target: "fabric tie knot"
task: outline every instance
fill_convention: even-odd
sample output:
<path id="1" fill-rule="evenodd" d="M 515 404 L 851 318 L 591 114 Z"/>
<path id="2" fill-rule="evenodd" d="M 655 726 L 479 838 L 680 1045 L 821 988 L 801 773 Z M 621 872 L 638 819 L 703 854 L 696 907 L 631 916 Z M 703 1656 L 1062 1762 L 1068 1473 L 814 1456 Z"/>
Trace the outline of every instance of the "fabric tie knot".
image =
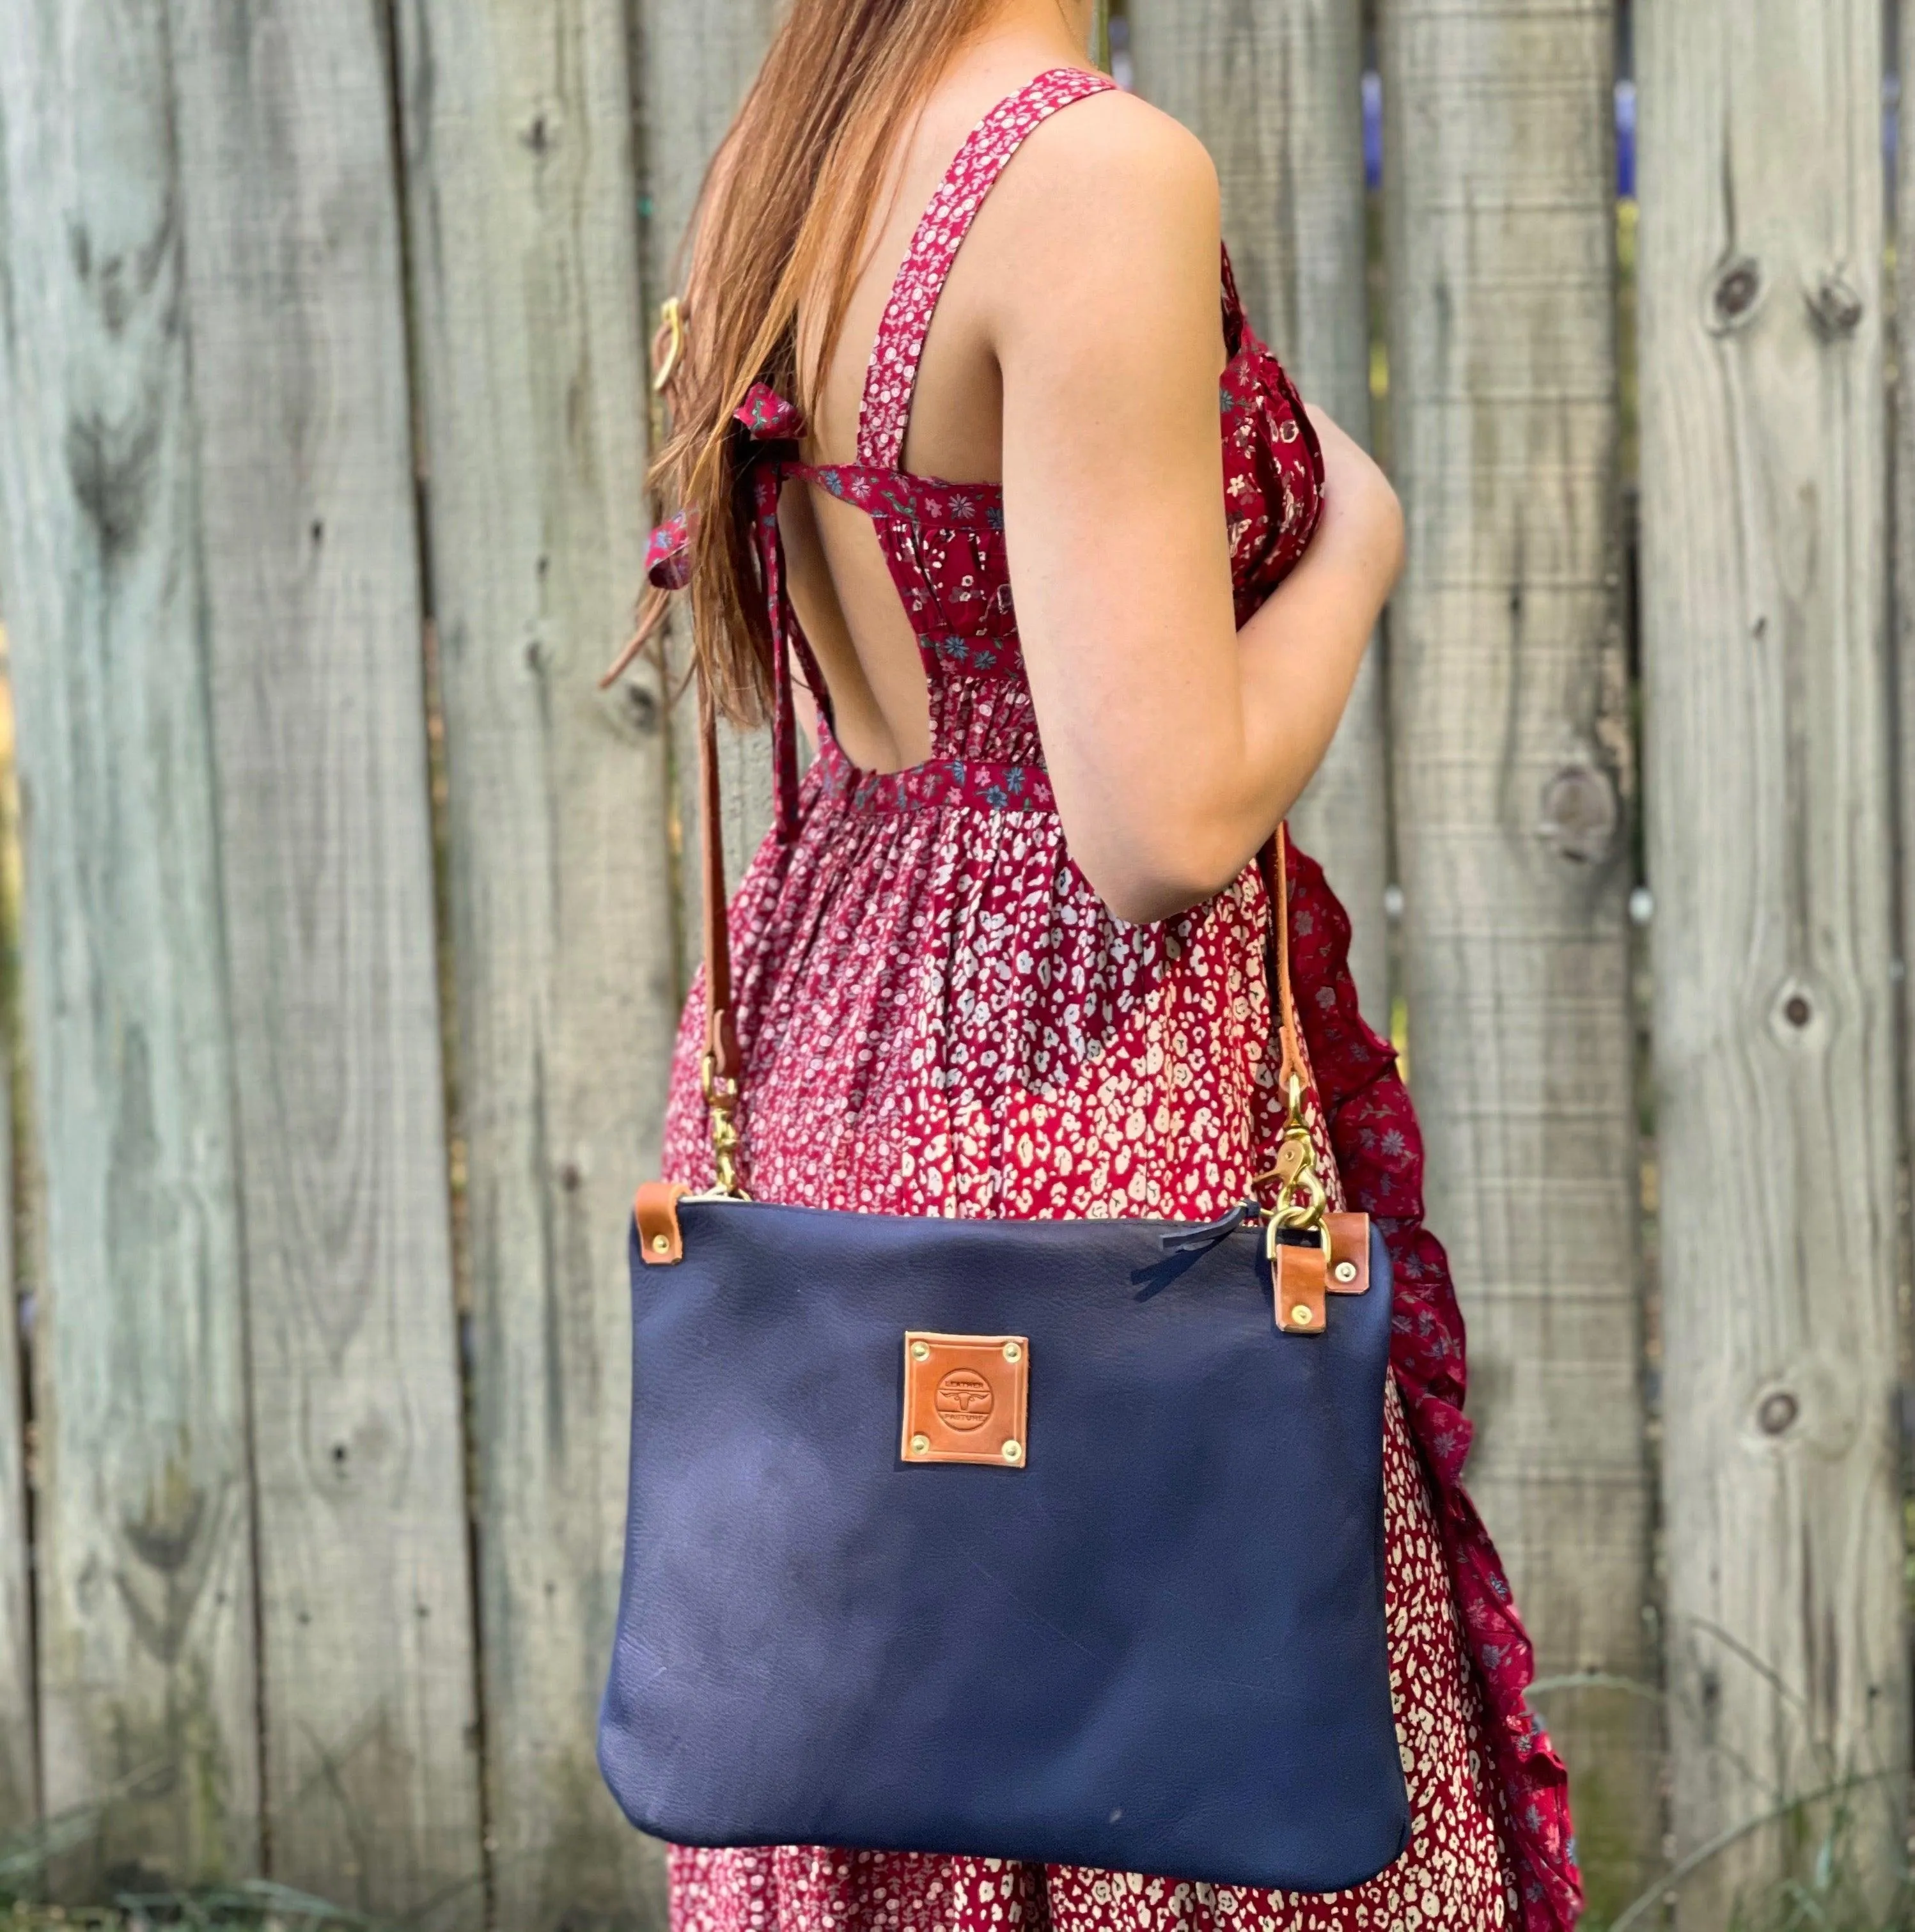
<path id="1" fill-rule="evenodd" d="M 677 592 L 687 588 L 691 580 L 695 520 L 690 512 L 682 510 L 657 525 L 649 539 L 644 564 L 647 580 L 659 589 Z M 733 416 L 752 444 L 767 445 L 797 442 L 804 434 L 803 418 L 796 406 L 762 382 L 753 384 Z M 774 449 L 754 449 L 746 458 L 746 468 L 752 470 L 778 454 Z"/>
<path id="2" fill-rule="evenodd" d="M 804 434 L 803 418 L 796 406 L 765 382 L 755 382 L 747 392 L 744 400 L 734 412 L 734 420 L 743 426 L 753 440 L 760 441 L 797 441 Z"/>

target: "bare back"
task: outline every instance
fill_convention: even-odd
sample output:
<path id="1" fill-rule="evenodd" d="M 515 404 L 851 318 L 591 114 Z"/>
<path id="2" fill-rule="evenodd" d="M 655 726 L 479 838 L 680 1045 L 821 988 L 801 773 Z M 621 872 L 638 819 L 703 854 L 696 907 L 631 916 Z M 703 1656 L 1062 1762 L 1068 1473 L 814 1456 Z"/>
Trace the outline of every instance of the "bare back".
<path id="1" fill-rule="evenodd" d="M 1248 421 L 1229 389 L 1237 368 L 1253 416 L 1303 434 L 1304 408 L 1243 324 L 1224 267 L 1215 166 L 1188 130 L 1087 68 L 1055 33 L 1057 0 L 1034 1 L 961 52 L 899 144 L 836 344 L 808 391 L 808 426 L 782 403 L 803 460 L 782 464 L 770 569 L 788 589 L 839 758 L 865 775 L 914 771 L 934 759 L 937 638 L 921 638 L 903 601 L 925 568 L 915 516 L 872 521 L 884 478 L 904 489 L 968 485 L 989 490 L 999 613 L 1010 621 L 1040 744 L 1033 747 L 1078 866 L 1120 917 L 1150 921 L 1208 896 L 1238 873 L 1321 760 L 1400 553 L 1400 520 L 1381 475 L 1349 439 L 1331 434 L 1327 460 L 1340 480 L 1301 566 L 1239 603 L 1235 573 L 1247 532 L 1261 523 L 1226 497 L 1225 442 Z M 797 319 L 800 368 L 822 353 L 819 315 L 802 304 Z M 884 344 L 869 416 L 862 410 L 875 340 Z M 1164 758 L 1166 744 L 1204 748 L 1202 758 Z M 1257 478 L 1231 481 L 1266 507 Z M 968 577 L 950 586 L 961 604 L 975 588 Z"/>
<path id="2" fill-rule="evenodd" d="M 786 491 L 781 512 L 794 605 L 829 688 L 839 742 L 854 764 L 869 770 L 893 771 L 923 761 L 931 748 L 928 697 L 917 645 L 867 515 L 813 483 Z M 1003 383 L 994 345 L 995 296 L 1009 280 L 1042 274 L 1017 221 L 1017 201 L 1044 170 L 1041 130 L 978 214 L 945 284 L 924 348 L 902 467 L 954 483 L 1001 483 L 1003 474 Z M 1017 40 L 983 42 L 963 55 L 935 89 L 896 157 L 888 202 L 875 220 L 842 332 L 819 386 L 804 455 L 818 465 L 854 461 L 866 371 L 886 308 L 919 223 L 953 159 L 980 119 L 1044 65 Z M 816 358 L 818 316 L 800 312 L 800 348 L 807 367 Z"/>

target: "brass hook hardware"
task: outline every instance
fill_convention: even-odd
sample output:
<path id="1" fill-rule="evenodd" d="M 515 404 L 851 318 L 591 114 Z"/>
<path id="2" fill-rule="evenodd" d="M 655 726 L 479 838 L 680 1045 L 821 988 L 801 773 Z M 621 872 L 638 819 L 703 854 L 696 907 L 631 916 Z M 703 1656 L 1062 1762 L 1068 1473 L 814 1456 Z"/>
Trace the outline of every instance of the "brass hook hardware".
<path id="1" fill-rule="evenodd" d="M 661 306 L 659 334 L 668 337 L 665 356 L 656 370 L 652 386 L 654 394 L 662 394 L 682 362 L 686 342 L 686 331 L 682 298 L 674 296 L 666 299 Z"/>
<path id="2" fill-rule="evenodd" d="M 737 1082 L 730 1080 L 719 1081 L 715 1055 L 708 1051 L 701 1063 L 701 1083 L 708 1112 L 714 1162 L 715 1195 L 740 1200 L 749 1199 L 738 1178 L 736 1160 L 739 1137 L 732 1116 L 738 1097 Z"/>
<path id="3" fill-rule="evenodd" d="M 1287 1115 L 1275 1164 L 1259 1180 L 1274 1178 L 1278 1183 L 1278 1200 L 1268 1219 L 1271 1230 L 1304 1231 L 1322 1230 L 1328 1203 L 1328 1193 L 1317 1170 L 1316 1142 L 1304 1112 L 1302 1082 L 1294 1071 L 1289 1076 Z"/>

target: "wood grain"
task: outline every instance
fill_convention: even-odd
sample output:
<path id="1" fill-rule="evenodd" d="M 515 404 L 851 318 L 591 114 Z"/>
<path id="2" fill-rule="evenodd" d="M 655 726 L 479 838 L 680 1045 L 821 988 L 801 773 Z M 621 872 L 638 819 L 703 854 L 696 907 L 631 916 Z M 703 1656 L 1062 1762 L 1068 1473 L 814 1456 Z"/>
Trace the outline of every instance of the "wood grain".
<path id="1" fill-rule="evenodd" d="M 422 624 L 390 79 L 377 10 L 279 0 L 173 0 L 178 125 L 200 442 L 206 581 L 250 1307 L 270 1845 L 275 1876 L 371 1913 L 439 1926 L 478 1924 L 482 1915 L 475 1666 L 452 1268 L 422 691 Z"/>
<path id="2" fill-rule="evenodd" d="M 1478 1429 L 1469 1481 L 1505 1556 L 1544 1672 L 1653 1679 L 1646 1631 L 1650 1499 L 1639 1374 L 1637 1146 L 1629 980 L 1629 734 L 1618 571 L 1618 405 L 1611 107 L 1614 19 L 1608 0 L 1390 0 L 1383 17 L 1393 450 L 1409 530 L 1409 566 L 1391 616 L 1392 743 L 1412 1067 L 1427 1143 L 1429 1216 L 1449 1248 L 1470 1330 L 1470 1412 Z M 1577 1836 L 1594 1910 L 1608 1916 L 1640 1889 L 1658 1850 L 1652 1703 L 1610 1690 L 1551 1696 L 1545 1714 L 1571 1766 Z"/>
<path id="3" fill-rule="evenodd" d="M 631 0 L 636 28 L 644 204 L 641 261 L 647 316 L 655 320 L 660 303 L 683 287 L 683 249 L 707 166 L 736 115 L 762 58 L 779 10 L 776 0 L 728 0 L 722 8 L 684 4 L 686 0 Z M 772 754 L 768 734 L 720 729 L 727 875 L 734 885 L 772 822 Z M 687 982 L 700 957 L 702 904 L 698 866 L 697 736 L 695 703 L 689 688 L 670 712 L 669 730 L 683 864 L 678 868 L 682 977 Z M 689 634 L 679 614 L 669 647 L 675 690 L 689 661 Z"/>
<path id="4" fill-rule="evenodd" d="M 1883 20 L 1877 0 L 1693 0 L 1638 14 L 1642 130 L 1643 572 L 1650 874 L 1655 896 L 1657 1105 L 1662 1181 L 1665 1508 L 1676 1850 L 1680 1853 L 1839 1778 L 1859 1778 L 1844 1854 L 1884 1889 L 1901 1863 L 1908 1714 L 1895 1398 L 1897 1355 L 1896 1090 L 1883 397 L 1883 203 L 1879 105 Z M 1745 1839 L 1683 1892 L 1683 1924 L 1726 1924 L 1734 1894 L 1811 1856 L 1827 1814 L 1812 1809 L 1787 1829 Z"/>
<path id="5" fill-rule="evenodd" d="M 1903 1056 L 1901 1144 L 1904 1174 L 1915 1155 L 1915 994 L 1909 976 L 1915 958 L 1915 0 L 1897 0 L 1896 44 L 1900 56 L 1897 157 L 1900 165 L 1895 191 L 1895 328 L 1892 352 L 1895 373 L 1889 391 L 1895 412 L 1892 448 L 1895 488 L 1890 575 L 1894 596 L 1892 644 L 1896 700 L 1892 776 L 1897 793 L 1901 923 L 1898 935 L 1897 969 Z M 1904 1378 L 1899 1397 L 1904 1512 L 1911 1436 L 1915 1436 L 1915 1418 L 1906 1369 L 1912 1336 L 1905 1302 L 1900 1321 Z"/>
<path id="6" fill-rule="evenodd" d="M 5 1020 L 0 1018 L 0 1844 L 26 1834 L 38 1816 L 36 1700 L 33 1656 L 26 1424 L 12 1193 L 14 1159 L 12 1041 Z M 0 810 L 0 832 L 11 831 L 11 814 Z M 5 568 L 5 544 L 0 538 L 0 568 Z M 12 944 L 13 934 L 0 932 L 0 943 Z"/>
<path id="7" fill-rule="evenodd" d="M 450 779 L 449 867 L 473 1308 L 486 1756 L 497 1922 L 521 1929 L 664 1926 L 662 1855 L 626 1824 L 597 1772 L 595 1722 L 617 1611 L 631 1400 L 626 1241 L 632 1186 L 656 1171 L 677 986 L 665 819 L 668 782 L 660 678 L 646 660 L 603 697 L 595 677 L 619 642 L 643 568 L 647 401 L 626 14 L 620 0 L 403 0 L 398 17 L 416 344 L 429 479 L 430 545 Z"/>
<path id="8" fill-rule="evenodd" d="M 0 562 L 12 659 L 26 849 L 28 1024 L 47 1217 L 37 1342 L 41 1778 L 49 1810 L 101 1806 L 101 1832 L 58 1874 L 69 1896 L 97 1898 L 113 1883 L 203 1882 L 246 1874 L 257 1865 L 258 1772 L 239 1228 L 196 502 L 195 378 L 185 332 L 182 188 L 170 104 L 173 52 L 159 0 L 0 0 Z"/>
<path id="9" fill-rule="evenodd" d="M 1275 8 L 1262 0 L 1133 0 L 1129 14 L 1138 91 L 1193 129 L 1209 147 L 1222 182 L 1226 235 L 1236 278 L 1253 324 L 1277 351 L 1310 399 L 1367 444 L 1370 424 L 1361 84 L 1362 11 L 1355 0 L 1293 0 Z M 1373 1024 L 1387 1027 L 1389 1012 L 1388 944 L 1383 898 L 1390 875 L 1383 670 L 1380 646 L 1372 644 L 1336 740 L 1291 820 L 1298 842 L 1320 860 L 1352 916 L 1352 962 L 1364 1010 Z"/>

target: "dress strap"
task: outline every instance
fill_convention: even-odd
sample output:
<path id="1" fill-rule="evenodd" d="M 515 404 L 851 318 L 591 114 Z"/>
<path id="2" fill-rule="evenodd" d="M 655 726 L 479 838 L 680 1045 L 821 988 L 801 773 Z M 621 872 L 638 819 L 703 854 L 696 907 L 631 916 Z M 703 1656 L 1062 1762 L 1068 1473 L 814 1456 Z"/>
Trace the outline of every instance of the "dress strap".
<path id="1" fill-rule="evenodd" d="M 1070 67 L 1046 70 L 995 107 L 975 128 L 955 156 L 918 226 L 895 281 L 868 366 L 860 418 L 857 458 L 862 465 L 895 472 L 901 465 L 922 350 L 944 282 L 971 224 L 999 174 L 1029 134 L 1063 107 L 1115 87 L 1115 82 L 1103 74 Z"/>

